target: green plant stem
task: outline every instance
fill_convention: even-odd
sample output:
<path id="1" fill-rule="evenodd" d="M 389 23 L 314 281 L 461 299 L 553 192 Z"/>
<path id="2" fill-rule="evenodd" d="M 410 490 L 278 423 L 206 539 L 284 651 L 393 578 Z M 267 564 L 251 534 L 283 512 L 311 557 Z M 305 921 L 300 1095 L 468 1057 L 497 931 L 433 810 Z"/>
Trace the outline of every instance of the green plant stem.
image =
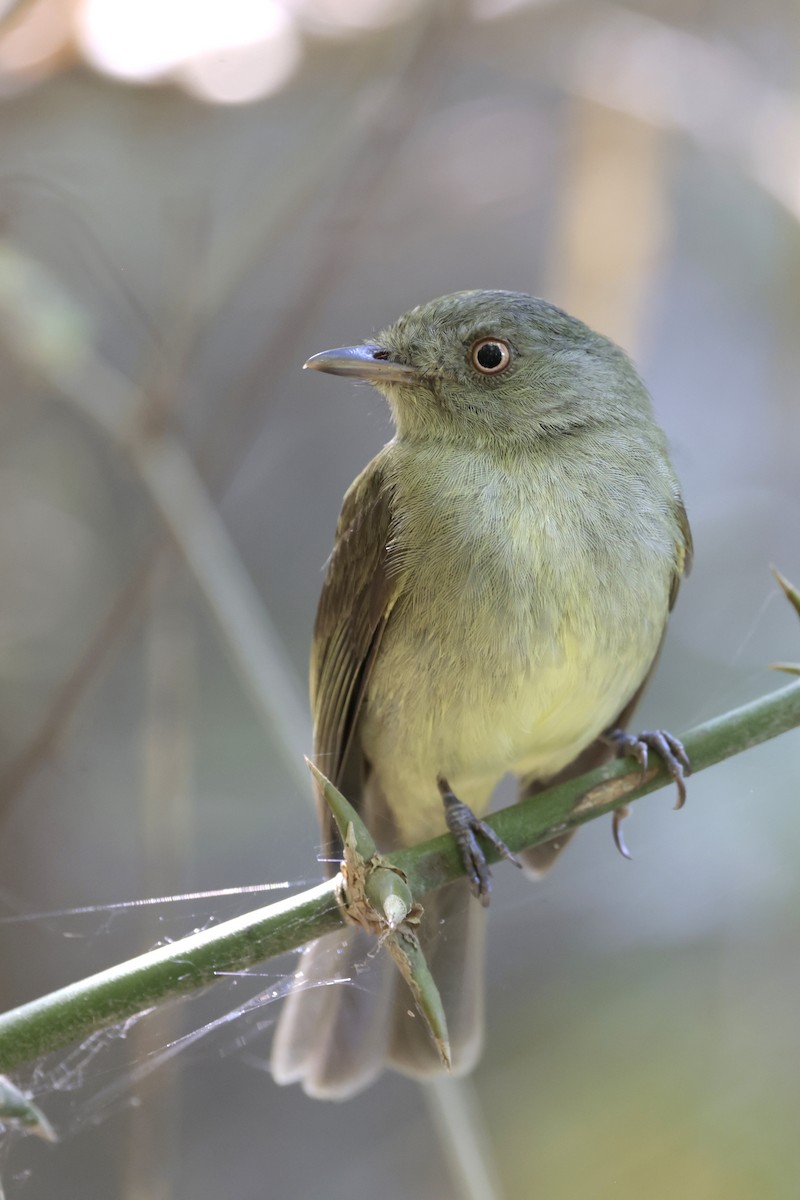
<path id="1" fill-rule="evenodd" d="M 335 896 L 338 880 L 330 880 L 314 888 L 141 955 L 0 1015 L 0 1059 L 8 1070 L 150 1008 L 163 999 L 207 986 L 221 973 L 245 969 L 343 925 L 343 918 Z"/>
<path id="2" fill-rule="evenodd" d="M 0 1072 L 7 1072 L 24 1063 L 134 1015 L 167 998 L 208 985 L 220 973 L 243 969 L 292 949 L 344 925 L 345 919 L 336 899 L 338 880 L 331 880 L 305 892 L 145 954 L 0 1015 Z M 612 763 L 494 815 L 490 823 L 514 852 L 539 843 L 633 801 L 671 782 L 661 763 L 651 765 L 645 776 L 627 760 Z M 800 682 L 762 698 L 692 730 L 683 740 L 696 772 L 800 725 Z M 415 898 L 458 877 L 463 870 L 458 852 L 448 834 L 387 857 L 387 861 L 405 870 Z M 486 856 L 496 861 L 497 856 L 490 848 Z"/>

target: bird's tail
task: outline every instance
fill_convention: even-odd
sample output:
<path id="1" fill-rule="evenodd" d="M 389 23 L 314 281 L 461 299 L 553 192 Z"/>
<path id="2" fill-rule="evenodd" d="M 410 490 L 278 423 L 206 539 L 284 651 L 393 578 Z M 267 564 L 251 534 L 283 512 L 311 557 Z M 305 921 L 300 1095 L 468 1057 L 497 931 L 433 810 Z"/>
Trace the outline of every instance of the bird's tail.
<path id="1" fill-rule="evenodd" d="M 303 950 L 293 986 L 279 1019 L 272 1050 L 272 1073 L 278 1084 L 301 1082 L 306 1093 L 319 1099 L 347 1099 L 369 1085 L 387 1064 L 406 1075 L 423 1078 L 444 1070 L 424 1019 L 417 1013 L 410 993 L 385 949 L 363 930 L 354 928 L 324 937 Z M 427 897 L 420 932 L 422 946 L 443 1000 L 450 1040 L 453 1075 L 471 1071 L 479 1055 L 482 1041 L 485 911 L 470 895 L 466 881 L 460 880 Z"/>

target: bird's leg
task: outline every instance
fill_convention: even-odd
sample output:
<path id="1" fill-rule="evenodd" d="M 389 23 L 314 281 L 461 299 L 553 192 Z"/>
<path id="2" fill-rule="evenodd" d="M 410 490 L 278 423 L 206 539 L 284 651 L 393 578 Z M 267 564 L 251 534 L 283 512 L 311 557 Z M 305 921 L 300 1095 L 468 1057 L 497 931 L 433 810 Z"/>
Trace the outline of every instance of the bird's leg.
<path id="1" fill-rule="evenodd" d="M 476 817 L 472 810 L 455 795 L 446 779 L 440 775 L 436 781 L 444 806 L 446 823 L 458 846 L 472 892 L 485 907 L 489 904 L 491 889 L 491 871 L 476 835 L 480 834 L 503 856 L 520 868 L 522 864 L 488 824 Z"/>
<path id="2" fill-rule="evenodd" d="M 604 740 L 615 749 L 617 757 L 631 756 L 641 765 L 643 775 L 647 771 L 649 750 L 653 750 L 661 758 L 677 787 L 678 798 L 675 808 L 680 809 L 686 801 L 686 776 L 691 773 L 691 765 L 687 754 L 680 740 L 664 730 L 644 731 L 635 736 L 621 729 L 612 729 L 603 734 Z M 614 812 L 612 829 L 615 843 L 625 857 L 630 857 L 621 832 L 621 824 L 630 811 L 625 805 Z"/>

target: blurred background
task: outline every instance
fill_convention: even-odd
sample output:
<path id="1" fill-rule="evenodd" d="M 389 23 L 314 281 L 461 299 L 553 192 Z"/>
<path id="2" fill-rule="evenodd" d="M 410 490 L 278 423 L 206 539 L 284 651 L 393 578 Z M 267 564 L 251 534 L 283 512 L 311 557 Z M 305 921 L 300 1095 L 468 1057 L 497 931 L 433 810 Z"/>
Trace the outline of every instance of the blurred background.
<path id="1" fill-rule="evenodd" d="M 222 4 L 167 0 L 24 0 L 2 6 L 0 56 L 0 1010 L 256 904 L 259 897 L 212 898 L 125 908 L 131 899 L 286 881 L 301 888 L 319 880 L 318 837 L 300 753 L 309 746 L 305 675 L 311 624 L 343 490 L 391 433 L 376 392 L 299 371 L 311 352 L 364 339 L 415 304 L 461 287 L 501 287 L 542 294 L 622 343 L 638 362 L 670 439 L 696 539 L 695 571 L 683 586 L 659 669 L 637 719 L 678 732 L 785 683 L 767 664 L 800 658 L 800 627 L 769 574 L 770 562 L 800 582 L 800 236 L 800 10 L 784 0 L 644 0 L 624 6 L 575 0 L 228 0 Z M 347 1105 L 324 1105 L 273 1085 L 265 1064 L 291 958 L 18 1072 L 59 1132 L 59 1145 L 7 1137 L 0 1158 L 6 1200 L 252 1197 L 458 1198 L 467 1194 L 450 1167 L 436 1112 L 470 1105 L 485 1139 L 486 1200 L 796 1197 L 800 1067 L 800 758 L 797 732 L 696 777 L 680 815 L 666 791 L 638 805 L 626 831 L 633 863 L 615 853 L 608 821 L 592 823 L 538 887 L 498 868 L 492 906 L 487 1044 L 471 1086 L 433 1099 L 394 1075 Z M 239 1018 L 223 1019 L 263 991 L 264 1001 Z"/>

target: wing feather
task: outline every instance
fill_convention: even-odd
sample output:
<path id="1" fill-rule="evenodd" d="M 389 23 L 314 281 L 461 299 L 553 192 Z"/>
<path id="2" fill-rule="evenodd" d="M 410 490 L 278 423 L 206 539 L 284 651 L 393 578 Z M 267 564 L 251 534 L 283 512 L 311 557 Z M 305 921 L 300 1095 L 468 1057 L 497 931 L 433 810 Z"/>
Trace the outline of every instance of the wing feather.
<path id="1" fill-rule="evenodd" d="M 676 499 L 676 514 L 681 540 L 677 545 L 677 556 L 675 573 L 672 580 L 669 601 L 669 611 L 673 608 L 677 597 L 681 579 L 689 573 L 692 565 L 694 549 L 692 536 L 687 514 L 682 498 L 679 495 Z"/>
<path id="2" fill-rule="evenodd" d="M 314 757 L 319 768 L 336 785 L 342 787 L 372 666 L 390 612 L 402 585 L 402 576 L 388 573 L 387 560 L 391 521 L 391 490 L 386 481 L 385 456 L 381 453 L 360 474 L 345 495 L 316 617 L 310 672 L 311 705 L 314 722 Z M 320 806 L 325 841 L 336 840 L 325 806 Z M 360 796 L 347 794 L 348 800 L 358 808 Z"/>

